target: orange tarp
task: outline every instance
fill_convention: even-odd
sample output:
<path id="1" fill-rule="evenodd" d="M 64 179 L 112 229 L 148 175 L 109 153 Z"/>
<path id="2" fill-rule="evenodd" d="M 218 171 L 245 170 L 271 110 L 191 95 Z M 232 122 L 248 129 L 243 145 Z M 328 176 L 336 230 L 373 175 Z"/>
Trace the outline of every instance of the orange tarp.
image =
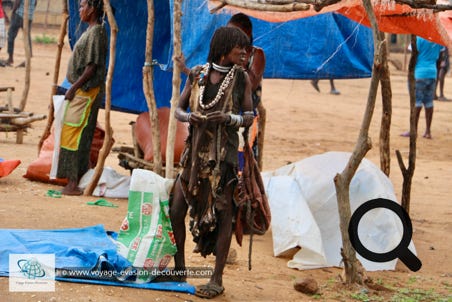
<path id="1" fill-rule="evenodd" d="M 440 19 L 440 14 L 431 12 L 433 10 L 418 9 L 414 9 L 407 5 L 396 4 L 394 1 L 374 1 L 374 10 L 380 31 L 397 34 L 413 34 L 446 46 L 452 47 L 452 40 L 447 33 Z M 330 12 L 337 12 L 363 25 L 370 26 L 365 10 L 360 0 L 343 0 L 335 4 L 324 7 L 320 12 L 316 12 L 312 7 L 308 10 L 304 11 L 288 12 L 275 12 L 247 9 L 229 5 L 226 6 L 221 10 L 229 13 L 242 12 L 252 17 L 271 22 L 283 22 Z M 220 5 L 220 1 L 210 0 L 208 5 L 211 9 Z"/>
<path id="2" fill-rule="evenodd" d="M 446 11 L 439 13 L 439 15 L 440 21 L 444 29 L 447 33 L 448 35 L 450 40 L 452 40 L 452 11 Z M 451 49 L 452 49 L 452 48 L 448 48 Z"/>

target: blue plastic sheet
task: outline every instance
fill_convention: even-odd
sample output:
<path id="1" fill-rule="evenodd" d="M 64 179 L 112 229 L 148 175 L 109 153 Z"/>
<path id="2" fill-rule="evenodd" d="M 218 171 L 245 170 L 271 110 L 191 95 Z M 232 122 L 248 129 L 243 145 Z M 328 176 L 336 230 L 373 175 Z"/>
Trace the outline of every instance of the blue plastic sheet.
<path id="1" fill-rule="evenodd" d="M 263 78 L 303 79 L 324 78 L 344 79 L 371 77 L 373 54 L 373 42 L 372 33 L 370 29 L 336 13 L 328 13 L 315 16 L 282 23 L 272 23 L 252 18 L 255 45 L 263 48 L 266 55 L 266 66 Z M 147 16 L 147 1 L 143 0 L 130 1 L 124 0 L 112 0 L 111 4 L 115 11 L 115 16 L 119 29 L 116 48 L 116 59 L 112 87 L 112 110 L 135 113 L 148 111 L 142 84 L 142 69 L 145 62 L 145 51 Z M 225 14 L 210 14 L 207 1 L 201 0 L 182 1 L 182 48 L 188 67 L 205 63 L 209 48 L 210 39 L 215 29 L 226 24 L 231 15 Z M 155 9 L 155 19 L 152 55 L 155 66 L 153 71 L 155 96 L 157 107 L 169 107 L 172 92 L 173 20 L 173 1 L 154 1 Z M 78 15 L 78 0 L 69 0 L 69 35 L 72 46 L 84 29 Z M 186 81 L 184 75 L 182 85 Z"/>
<path id="2" fill-rule="evenodd" d="M 116 233 L 112 232 L 107 233 L 102 225 L 98 225 L 89 227 L 53 230 L 7 229 L 0 229 L 0 237 L 2 241 L 0 248 L 0 276 L 9 276 L 9 254 L 55 254 L 56 279 L 61 281 L 110 285 L 183 292 L 194 293 L 194 286 L 184 282 L 154 282 L 139 284 L 130 279 L 119 280 L 122 272 L 131 266 L 130 262 L 116 252 L 116 245 L 114 241 Z M 71 274 L 67 272 L 83 272 L 83 274 Z M 108 270 L 109 274 L 101 273 Z M 74 278 L 71 276 L 79 276 Z"/>

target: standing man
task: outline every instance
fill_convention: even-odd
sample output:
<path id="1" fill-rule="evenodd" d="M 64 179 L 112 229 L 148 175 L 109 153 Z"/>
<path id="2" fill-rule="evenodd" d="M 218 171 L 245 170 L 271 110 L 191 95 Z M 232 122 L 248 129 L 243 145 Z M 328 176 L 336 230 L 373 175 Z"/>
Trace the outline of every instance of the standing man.
<path id="1" fill-rule="evenodd" d="M 6 29 L 5 31 L 6 26 L 6 22 L 8 22 L 8 17 L 4 11 L 3 8 L 2 0 L 0 0 L 0 50 L 4 47 L 6 39 Z"/>
<path id="2" fill-rule="evenodd" d="M 11 15 L 9 28 L 8 33 L 8 42 L 7 46 L 8 56 L 7 64 L 11 66 L 14 62 L 13 58 L 14 52 L 14 47 L 15 39 L 18 33 L 19 29 L 23 29 L 24 5 L 24 0 L 15 0 L 12 10 Z M 29 27 L 28 38 L 30 47 L 30 51 L 32 55 L 31 31 L 31 27 L 34 11 L 37 4 L 37 0 L 29 0 L 28 17 Z"/>
<path id="3" fill-rule="evenodd" d="M 435 95 L 434 99 L 440 101 L 449 101 L 449 100 L 444 94 L 444 87 L 446 74 L 447 74 L 450 68 L 449 56 L 449 52 L 447 47 L 443 47 L 440 53 L 439 59 L 437 61 L 437 80 L 436 87 L 437 89 L 439 85 L 439 97 L 438 97 L 436 89 L 435 90 Z"/>
<path id="4" fill-rule="evenodd" d="M 418 52 L 414 75 L 415 79 L 416 117 L 416 127 L 417 127 L 422 107 L 425 107 L 426 128 L 423 137 L 428 139 L 432 139 L 431 132 L 431 126 L 433 115 L 433 101 L 436 88 L 437 71 L 437 67 L 436 63 L 439 57 L 442 46 L 433 42 L 427 40 L 420 37 L 416 37 L 416 44 Z M 401 136 L 409 137 L 411 133 L 405 132 Z"/>

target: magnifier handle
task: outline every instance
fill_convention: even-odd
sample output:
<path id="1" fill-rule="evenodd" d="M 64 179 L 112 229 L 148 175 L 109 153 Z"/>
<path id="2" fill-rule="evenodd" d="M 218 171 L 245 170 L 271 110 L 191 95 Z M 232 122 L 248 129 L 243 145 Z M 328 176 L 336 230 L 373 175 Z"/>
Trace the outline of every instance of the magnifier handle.
<path id="1" fill-rule="evenodd" d="M 419 270 L 421 268 L 422 264 L 419 258 L 414 254 L 407 248 L 399 255 L 399 258 L 410 270 L 415 272 Z"/>

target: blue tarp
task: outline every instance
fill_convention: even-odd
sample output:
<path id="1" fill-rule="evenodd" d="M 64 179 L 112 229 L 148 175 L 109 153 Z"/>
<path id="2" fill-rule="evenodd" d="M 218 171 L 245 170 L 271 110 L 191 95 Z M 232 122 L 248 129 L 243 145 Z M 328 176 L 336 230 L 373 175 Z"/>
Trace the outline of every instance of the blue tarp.
<path id="1" fill-rule="evenodd" d="M 339 79 L 371 77 L 373 53 L 373 42 L 372 33 L 370 29 L 334 12 L 282 23 L 272 23 L 252 18 L 255 45 L 263 48 L 266 55 L 266 65 L 264 78 L 304 79 L 321 78 L 332 78 Z M 116 61 L 112 89 L 112 110 L 136 113 L 143 112 L 148 110 L 142 87 L 142 69 L 145 59 L 145 50 L 147 15 L 147 2 L 143 0 L 130 1 L 124 0 L 112 0 L 111 3 L 115 10 L 115 16 L 119 29 L 117 40 Z M 210 14 L 206 0 L 191 0 L 182 2 L 182 48 L 188 67 L 204 63 L 207 57 L 210 39 L 215 29 L 226 24 L 231 15 L 224 14 Z M 154 70 L 154 85 L 157 107 L 170 107 L 172 83 L 172 16 L 172 1 L 155 1 L 155 19 L 153 47 L 153 58 L 158 64 Z M 78 14 L 78 0 L 70 0 L 69 38 L 72 46 L 83 29 Z"/>
<path id="2" fill-rule="evenodd" d="M 54 230 L 1 229 L 0 236 L 2 243 L 0 247 L 0 276 L 9 276 L 9 254 L 55 254 L 56 279 L 62 281 L 111 285 L 180 292 L 194 293 L 194 286 L 184 282 L 162 282 L 136 283 L 131 280 L 122 280 L 118 277 L 110 278 L 114 276 L 118 276 L 132 266 L 129 261 L 117 253 L 115 239 L 117 233 L 105 231 L 101 224 L 89 227 Z M 85 274 L 68 274 L 75 271 L 82 272 Z M 110 274 L 99 274 L 106 269 Z M 111 276 L 109 278 L 99 278 L 103 275 Z M 63 270 L 67 273 L 63 275 L 58 273 Z M 68 278 L 75 275 L 79 278 Z"/>

